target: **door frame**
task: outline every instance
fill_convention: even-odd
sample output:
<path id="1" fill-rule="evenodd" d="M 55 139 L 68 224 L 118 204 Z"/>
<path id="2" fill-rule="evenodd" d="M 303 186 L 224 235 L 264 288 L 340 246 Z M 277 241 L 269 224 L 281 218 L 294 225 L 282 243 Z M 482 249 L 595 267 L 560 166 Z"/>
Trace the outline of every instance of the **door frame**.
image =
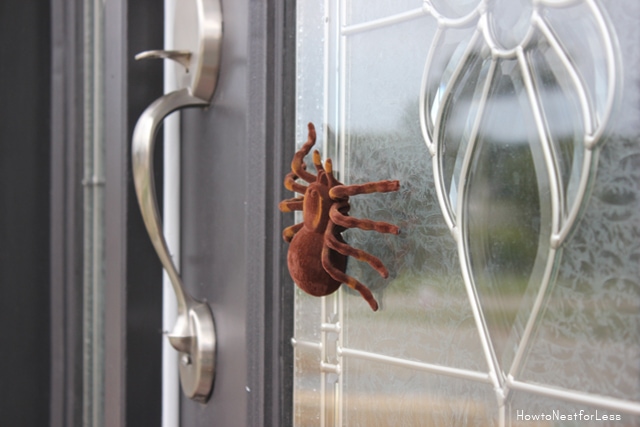
<path id="1" fill-rule="evenodd" d="M 249 325 L 262 325 L 262 330 L 256 328 L 249 332 L 249 351 L 258 355 L 251 363 L 256 370 L 249 378 L 251 388 L 261 392 L 251 395 L 248 426 L 292 426 L 293 393 L 293 349 L 290 341 L 293 336 L 293 304 L 295 288 L 284 261 L 288 247 L 281 237 L 281 230 L 293 224 L 293 215 L 284 216 L 278 209 L 278 202 L 288 197 L 283 184 L 283 179 L 295 150 L 296 48 L 296 0 L 269 0 L 261 2 L 259 7 L 251 3 L 249 20 L 249 74 L 257 78 L 250 78 L 249 99 L 260 102 L 250 102 L 247 117 L 248 124 L 249 158 L 266 159 L 257 176 L 252 172 L 248 176 L 252 183 L 263 182 L 263 186 L 249 185 L 248 199 L 256 202 L 249 205 L 251 221 L 248 225 L 248 234 L 257 243 L 264 237 L 264 246 L 249 244 L 249 260 L 257 260 L 256 265 L 249 272 L 248 283 L 260 284 L 261 293 L 254 294 L 249 307 Z M 264 125 L 253 127 L 250 123 L 261 123 Z"/>

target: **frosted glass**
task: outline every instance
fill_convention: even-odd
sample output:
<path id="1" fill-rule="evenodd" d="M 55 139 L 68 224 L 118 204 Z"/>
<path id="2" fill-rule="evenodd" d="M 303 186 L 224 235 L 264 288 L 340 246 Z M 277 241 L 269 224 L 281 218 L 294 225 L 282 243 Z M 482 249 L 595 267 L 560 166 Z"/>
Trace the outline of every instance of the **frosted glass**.
<path id="1" fill-rule="evenodd" d="M 385 2 L 375 2 L 364 0 L 353 0 L 346 3 L 347 12 L 345 22 L 348 25 L 356 24 L 389 16 L 404 13 L 416 9 L 421 8 L 421 3 L 415 0 L 397 0 Z"/>
<path id="2" fill-rule="evenodd" d="M 320 425 L 320 420 L 321 416 L 319 403 L 321 399 L 322 388 L 321 384 L 320 365 L 320 353 L 315 349 L 311 349 L 303 347 L 299 347 L 295 349 L 294 360 L 295 365 L 294 380 L 294 395 L 293 399 L 294 407 L 294 425 L 303 426 Z"/>
<path id="3" fill-rule="evenodd" d="M 491 427 L 497 425 L 495 402 L 491 401 L 491 390 L 489 385 L 476 383 L 423 373 L 417 373 L 413 370 L 352 359 L 346 359 L 345 366 L 349 373 L 345 380 L 343 396 L 343 425 L 351 427 L 385 427 L 392 426 L 437 427 L 449 425 L 459 427 Z"/>
<path id="4" fill-rule="evenodd" d="M 563 252 L 557 281 L 549 296 L 545 313 L 539 323 L 537 336 L 533 343 L 523 373 L 523 378 L 532 381 L 640 401 L 640 248 L 638 244 L 640 237 L 640 201 L 638 194 L 640 179 L 640 139 L 630 140 L 617 136 L 604 147 L 599 160 L 599 173 L 595 179 L 592 198 L 585 212 L 581 225 Z"/>

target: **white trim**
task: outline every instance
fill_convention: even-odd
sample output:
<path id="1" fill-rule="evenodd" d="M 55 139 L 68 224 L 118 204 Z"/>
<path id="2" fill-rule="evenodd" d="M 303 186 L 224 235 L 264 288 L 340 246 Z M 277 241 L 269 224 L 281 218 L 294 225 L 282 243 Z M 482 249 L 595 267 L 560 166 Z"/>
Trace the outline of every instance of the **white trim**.
<path id="1" fill-rule="evenodd" d="M 427 363 L 409 360 L 360 350 L 345 348 L 338 348 L 338 354 L 342 357 L 348 357 L 375 362 L 384 363 L 390 365 L 417 370 L 435 374 L 444 375 L 461 379 L 471 380 L 488 384 L 492 384 L 491 376 L 487 373 Z"/>
<path id="2" fill-rule="evenodd" d="M 420 18 L 429 14 L 423 8 L 419 8 L 382 18 L 357 24 L 347 25 L 343 26 L 341 32 L 342 36 L 347 36 L 368 31 L 375 30 L 396 24 L 401 23 Z"/>

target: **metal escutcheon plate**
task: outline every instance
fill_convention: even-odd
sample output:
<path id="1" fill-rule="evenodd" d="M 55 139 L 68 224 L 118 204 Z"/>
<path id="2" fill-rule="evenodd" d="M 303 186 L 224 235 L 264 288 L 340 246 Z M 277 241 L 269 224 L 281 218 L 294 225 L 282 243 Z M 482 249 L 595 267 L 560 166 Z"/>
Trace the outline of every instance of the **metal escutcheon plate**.
<path id="1" fill-rule="evenodd" d="M 180 378 L 183 391 L 187 397 L 203 403 L 207 401 L 211 392 L 215 374 L 216 342 L 215 325 L 212 313 L 208 305 L 204 303 L 200 303 L 189 309 L 189 321 L 192 334 L 191 350 L 189 354 L 180 352 Z"/>

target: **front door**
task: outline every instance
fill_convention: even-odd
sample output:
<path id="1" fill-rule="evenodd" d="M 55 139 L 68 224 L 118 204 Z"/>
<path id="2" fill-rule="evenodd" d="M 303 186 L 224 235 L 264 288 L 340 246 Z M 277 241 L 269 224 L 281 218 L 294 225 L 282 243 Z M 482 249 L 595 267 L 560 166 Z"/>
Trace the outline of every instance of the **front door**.
<path id="1" fill-rule="evenodd" d="M 638 8 L 636 0 L 452 0 L 251 2 L 247 0 L 223 0 L 224 34 L 218 86 L 209 108 L 181 112 L 180 272 L 189 294 L 210 304 L 217 326 L 216 383 L 206 404 L 180 397 L 180 421 L 182 426 L 421 426 L 594 425 L 629 426 L 640 424 L 640 293 L 638 95 Z M 336 177 L 348 185 L 390 179 L 400 180 L 398 192 L 352 196 L 350 216 L 397 224 L 400 235 L 351 228 L 343 233 L 348 244 L 380 258 L 390 275 L 383 279 L 369 264 L 350 258 L 346 272 L 370 288 L 380 307 L 375 313 L 360 294 L 344 286 L 330 297 L 312 297 L 293 287 L 285 267 L 287 247 L 280 232 L 301 218 L 277 212 L 279 200 L 294 197 L 281 186 L 294 152 L 307 138 L 307 122 L 315 122 L 323 158 L 332 158 Z M 122 278 L 107 270 L 106 365 L 122 375 L 106 376 L 107 421 L 124 400 L 122 348 L 120 313 L 109 311 L 109 303 L 122 301 Z M 120 135 L 107 128 L 107 163 L 112 152 L 121 168 Z M 107 264 L 122 265 L 112 235 L 107 233 Z M 107 217 L 107 230 L 119 230 L 123 210 Z M 105 2 L 122 19 L 121 2 Z M 106 44 L 107 63 L 120 44 Z M 109 124 L 124 125 L 118 109 Z M 106 171 L 108 202 L 110 194 L 111 170 Z M 108 90 L 106 107 L 115 96 Z"/>

